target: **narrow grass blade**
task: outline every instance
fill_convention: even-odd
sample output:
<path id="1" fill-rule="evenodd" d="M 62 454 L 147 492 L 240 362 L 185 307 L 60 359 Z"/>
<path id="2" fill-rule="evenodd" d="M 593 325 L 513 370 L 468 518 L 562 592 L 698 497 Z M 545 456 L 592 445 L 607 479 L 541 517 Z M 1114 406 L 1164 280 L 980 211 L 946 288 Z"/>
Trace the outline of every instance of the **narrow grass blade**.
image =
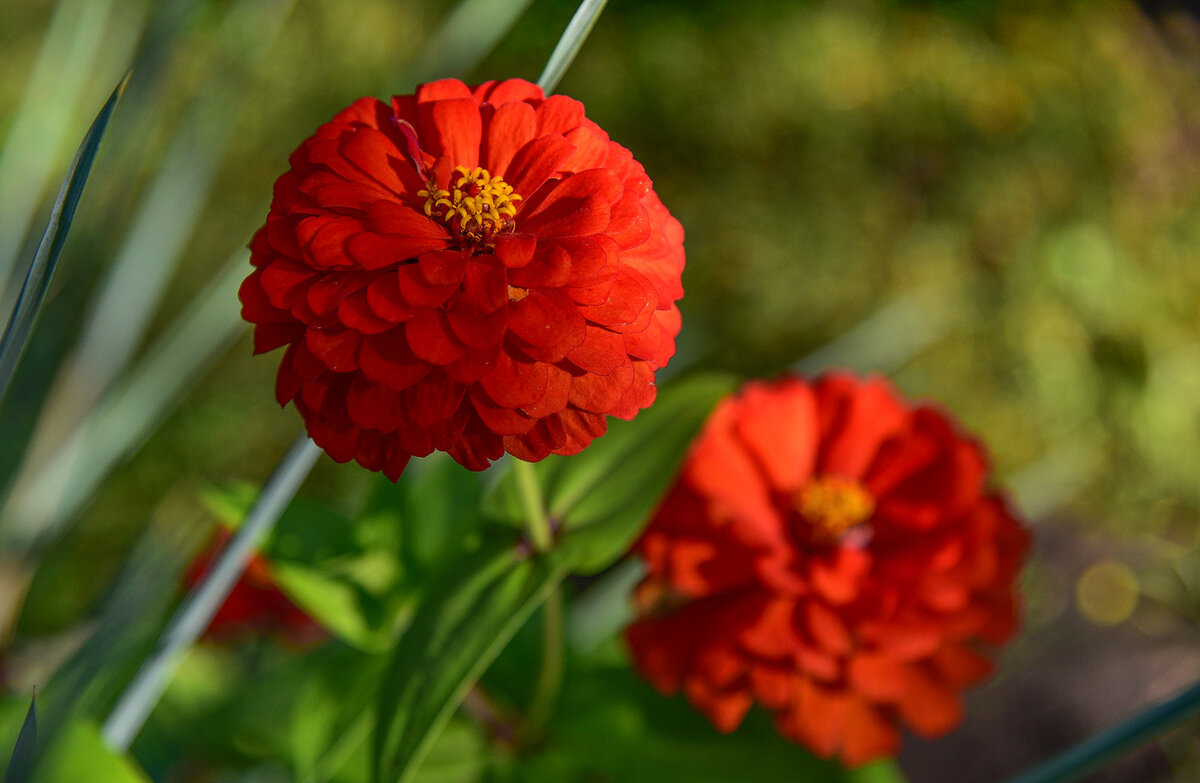
<path id="1" fill-rule="evenodd" d="M 554 90 L 582 47 L 608 0 L 583 0 L 568 25 L 552 53 L 537 82 L 546 94 L 550 94 Z"/>
<path id="2" fill-rule="evenodd" d="M 221 29 L 223 67 L 217 69 L 204 95 L 189 110 L 169 146 L 160 169 L 142 200 L 128 233 L 92 303 L 69 371 L 62 380 L 77 387 L 70 396 L 73 408 L 86 410 L 121 372 L 144 339 L 148 325 L 208 203 L 216 173 L 237 125 L 233 120 L 249 102 L 242 82 L 246 74 L 256 72 L 282 28 L 295 0 L 243 0 L 230 10 Z M 50 411 L 55 418 L 71 417 L 72 411 Z M 253 47 L 245 46 L 246 39 L 256 41 Z"/>
<path id="3" fill-rule="evenodd" d="M 0 153 L 0 203 L 5 207 L 0 213 L 0 303 L 6 313 L 16 299 L 16 290 L 9 290 L 13 269 L 36 212 L 41 204 L 76 114 L 76 108 L 89 77 L 101 63 L 100 55 L 119 56 L 123 53 L 108 51 L 112 44 L 106 40 L 113 0 L 67 0 L 57 4 L 21 101 L 14 113 Z"/>
<path id="4" fill-rule="evenodd" d="M 256 546 L 274 525 L 307 476 L 321 451 L 305 434 L 301 434 L 270 477 L 250 514 L 222 552 L 205 578 L 188 596 L 172 618 L 152 653 L 145 661 L 101 728 L 105 743 L 113 751 L 127 750 L 161 696 L 182 655 L 204 631 L 244 570 Z"/>
<path id="5" fill-rule="evenodd" d="M 150 349 L 101 402 L 89 418 L 77 425 L 54 452 L 35 466 L 23 466 L 1 516 L 5 521 L 0 550 L 25 553 L 54 539 L 65 523 L 76 516 L 110 472 L 146 438 L 202 373 L 231 345 L 246 325 L 239 319 L 236 292 L 246 270 L 245 250 L 234 253 L 217 279 Z"/>
<path id="6" fill-rule="evenodd" d="M 31 700 L 30 706 L 17 738 L 4 778 L 2 783 L 25 783 L 31 779 L 33 770 L 37 736 L 37 700 L 36 692 Z"/>
<path id="7" fill-rule="evenodd" d="M 55 201 L 47 227 L 27 274 L 16 304 L 0 340 L 0 404 L 2 402 L 28 340 L 36 317 L 47 290 L 101 141 L 117 102 L 129 79 L 128 72 L 117 86 L 89 129 L 76 155 Z"/>

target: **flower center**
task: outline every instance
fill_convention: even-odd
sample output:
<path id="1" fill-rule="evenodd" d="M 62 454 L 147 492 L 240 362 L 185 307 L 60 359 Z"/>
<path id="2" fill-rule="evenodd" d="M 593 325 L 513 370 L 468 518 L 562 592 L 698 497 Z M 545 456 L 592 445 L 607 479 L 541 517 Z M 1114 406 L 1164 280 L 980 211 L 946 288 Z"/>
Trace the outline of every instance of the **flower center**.
<path id="1" fill-rule="evenodd" d="M 838 540 L 849 530 L 867 521 L 875 509 L 874 498 L 856 480 L 830 475 L 811 478 L 796 494 L 794 504 L 802 519 L 809 524 L 813 540 L 825 543 L 832 543 Z"/>
<path id="2" fill-rule="evenodd" d="M 468 169 L 459 165 L 450 179 L 452 190 L 444 190 L 432 181 L 417 195 L 426 199 L 424 210 L 426 215 L 437 218 L 453 229 L 466 244 L 490 248 L 494 247 L 496 234 L 511 230 L 515 227 L 516 202 L 522 199 L 500 176 L 492 176 L 485 168 Z"/>

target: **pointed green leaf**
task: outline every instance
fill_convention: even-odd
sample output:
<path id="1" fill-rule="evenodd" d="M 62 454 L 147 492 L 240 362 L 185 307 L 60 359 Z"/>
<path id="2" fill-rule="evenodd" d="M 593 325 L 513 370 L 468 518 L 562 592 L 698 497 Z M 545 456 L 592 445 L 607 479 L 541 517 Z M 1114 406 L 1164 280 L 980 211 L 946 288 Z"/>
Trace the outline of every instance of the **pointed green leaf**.
<path id="1" fill-rule="evenodd" d="M 0 402 L 2 402 L 28 340 L 36 317 L 46 293 L 101 141 L 117 102 L 129 79 L 128 72 L 116 87 L 87 132 L 55 200 L 45 232 L 27 271 L 20 294 L 0 339 Z"/>
<path id="2" fill-rule="evenodd" d="M 494 547 L 461 564 L 457 577 L 431 593 L 398 645 L 381 689 L 378 721 L 374 743 L 374 780 L 404 783 L 413 781 L 431 746 L 461 700 L 529 616 L 563 578 L 570 563 L 561 552 L 525 559 L 509 547 L 497 552 Z"/>
<path id="3" fill-rule="evenodd" d="M 26 783 L 32 775 L 37 735 L 37 701 L 35 693 L 31 700 L 26 716 L 16 740 L 12 755 L 4 777 L 4 783 Z"/>
<path id="4" fill-rule="evenodd" d="M 68 726 L 54 745 L 44 754 L 34 779 L 38 783 L 77 783 L 82 780 L 91 783 L 150 783 L 150 778 L 130 756 L 113 752 L 102 741 L 98 727 L 92 721 L 78 721 Z"/>

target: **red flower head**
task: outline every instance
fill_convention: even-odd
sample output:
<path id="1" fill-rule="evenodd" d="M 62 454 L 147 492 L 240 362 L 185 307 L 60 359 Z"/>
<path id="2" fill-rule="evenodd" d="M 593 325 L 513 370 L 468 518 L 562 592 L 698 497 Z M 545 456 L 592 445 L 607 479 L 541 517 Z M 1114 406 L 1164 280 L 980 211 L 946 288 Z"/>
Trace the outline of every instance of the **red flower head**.
<path id="1" fill-rule="evenodd" d="M 251 559 L 245 571 L 211 621 L 204 634 L 205 638 L 220 641 L 227 641 L 250 636 L 273 635 L 291 646 L 306 647 L 327 637 L 325 630 L 293 603 L 277 586 L 264 559 L 256 554 Z M 231 537 L 229 531 L 219 527 L 211 542 L 190 564 L 184 576 L 184 586 L 190 588 L 200 582 L 209 571 L 215 559 Z"/>
<path id="2" fill-rule="evenodd" d="M 678 479 L 636 547 L 649 567 L 637 594 L 644 614 L 627 632 L 636 666 L 664 693 L 681 690 L 721 731 L 733 731 L 754 701 L 772 711 L 781 733 L 824 757 L 836 756 L 853 766 L 896 752 L 901 721 L 924 737 L 945 733 L 961 721 L 960 691 L 990 673 L 983 644 L 1001 644 L 1014 633 L 1017 610 L 1013 584 L 1028 545 L 1027 536 L 1002 499 L 985 491 L 987 464 L 982 449 L 934 407 L 908 405 L 884 382 L 831 374 L 811 384 L 796 377 L 752 384 L 717 408 L 691 450 Z"/>
<path id="3" fill-rule="evenodd" d="M 606 414 L 629 419 L 655 399 L 654 373 L 673 355 L 684 261 L 682 228 L 661 203 L 641 165 L 584 115 L 583 104 L 563 96 L 545 97 L 539 87 L 516 79 L 470 88 L 455 79 L 429 83 L 388 103 L 361 98 L 322 127 L 290 156 L 291 169 L 277 181 L 267 221 L 251 242 L 253 272 L 240 287 L 243 317 L 255 324 L 255 352 L 285 347 L 275 390 L 280 405 L 294 400 L 312 438 L 337 461 L 352 459 L 396 480 L 410 457 L 444 449 L 468 469 L 481 470 L 505 452 L 530 461 L 579 451 L 606 429 Z"/>

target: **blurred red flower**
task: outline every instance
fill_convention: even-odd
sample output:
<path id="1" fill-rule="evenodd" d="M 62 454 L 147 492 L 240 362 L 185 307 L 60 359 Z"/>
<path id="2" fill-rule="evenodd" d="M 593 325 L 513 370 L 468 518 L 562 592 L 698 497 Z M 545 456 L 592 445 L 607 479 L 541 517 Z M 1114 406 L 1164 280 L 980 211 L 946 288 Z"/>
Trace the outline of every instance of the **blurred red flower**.
<path id="1" fill-rule="evenodd" d="M 606 414 L 628 419 L 655 400 L 654 372 L 673 355 L 684 261 L 682 228 L 658 199 L 642 166 L 586 116 L 582 104 L 564 96 L 545 97 L 536 85 L 517 79 L 469 87 L 455 79 L 433 82 L 386 104 L 372 98 L 358 99 L 291 154 L 291 169 L 277 180 L 267 221 L 251 242 L 253 272 L 241 286 L 242 315 L 255 325 L 255 352 L 287 346 L 278 372 L 276 396 L 281 405 L 293 400 L 313 440 L 338 461 L 353 459 L 396 480 L 410 457 L 444 449 L 466 467 L 479 471 L 506 452 L 529 461 L 578 452 L 606 429 Z"/>
<path id="2" fill-rule="evenodd" d="M 986 492 L 987 461 L 982 449 L 936 408 L 906 404 L 885 381 L 834 374 L 811 383 L 796 377 L 753 383 L 718 406 L 692 448 L 679 477 L 637 545 L 649 571 L 636 593 L 642 616 L 626 633 L 637 667 L 662 692 L 682 691 L 723 732 L 737 728 L 753 701 L 770 710 L 781 733 L 823 757 L 839 756 L 850 767 L 896 752 L 901 722 L 924 737 L 945 734 L 962 720 L 961 690 L 991 672 L 986 647 L 1006 641 L 1015 631 L 1018 607 L 1013 584 L 1028 547 L 1028 536 L 1002 499 Z"/>
<path id="3" fill-rule="evenodd" d="M 213 618 L 203 636 L 214 641 L 229 641 L 252 636 L 273 636 L 292 647 L 305 647 L 324 640 L 327 635 L 324 629 L 292 602 L 280 589 L 272 577 L 267 562 L 256 553 L 251 559 L 245 571 Z M 229 531 L 220 526 L 209 544 L 190 564 L 184 575 L 184 586 L 190 589 L 204 578 L 231 536 Z"/>

